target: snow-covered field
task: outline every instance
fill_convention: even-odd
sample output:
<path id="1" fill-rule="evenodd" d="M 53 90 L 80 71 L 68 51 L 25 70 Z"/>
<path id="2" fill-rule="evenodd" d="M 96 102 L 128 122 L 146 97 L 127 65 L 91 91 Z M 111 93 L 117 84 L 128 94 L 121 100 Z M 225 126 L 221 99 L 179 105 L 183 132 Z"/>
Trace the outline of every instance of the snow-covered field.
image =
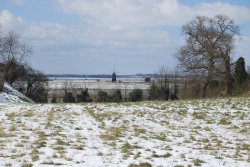
<path id="1" fill-rule="evenodd" d="M 22 166 L 27 167 L 32 166 L 87 166 L 85 167 L 98 166 L 102 167 L 109 166 L 128 166 L 133 167 L 139 165 L 147 167 L 148 166 L 179 167 L 184 166 L 241 166 L 250 167 L 250 98 L 245 98 L 235 98 L 211 100 L 199 100 L 167 102 L 153 102 L 131 103 L 112 104 L 108 103 L 101 104 L 97 103 L 87 104 L 31 104 L 25 103 L 21 104 L 5 103 L 0 104 L 0 166 Z"/>

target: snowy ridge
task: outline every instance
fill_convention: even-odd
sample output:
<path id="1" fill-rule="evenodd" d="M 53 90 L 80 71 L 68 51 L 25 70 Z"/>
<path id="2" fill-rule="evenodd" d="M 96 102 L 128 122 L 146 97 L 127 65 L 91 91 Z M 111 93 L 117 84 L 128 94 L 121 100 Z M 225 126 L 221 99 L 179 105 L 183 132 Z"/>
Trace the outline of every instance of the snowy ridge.
<path id="1" fill-rule="evenodd" d="M 0 103 L 20 103 L 25 101 L 26 102 L 33 102 L 33 101 L 17 90 L 12 87 L 7 83 L 6 82 L 4 83 L 3 92 L 0 92 Z"/>

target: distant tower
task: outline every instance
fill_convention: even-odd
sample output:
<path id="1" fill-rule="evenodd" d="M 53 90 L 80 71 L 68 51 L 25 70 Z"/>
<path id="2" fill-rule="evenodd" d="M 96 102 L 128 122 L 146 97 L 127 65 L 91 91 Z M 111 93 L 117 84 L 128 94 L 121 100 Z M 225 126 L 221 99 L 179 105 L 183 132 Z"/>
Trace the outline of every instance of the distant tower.
<path id="1" fill-rule="evenodd" d="M 116 74 L 117 73 L 113 72 L 112 77 L 112 82 L 116 82 Z"/>

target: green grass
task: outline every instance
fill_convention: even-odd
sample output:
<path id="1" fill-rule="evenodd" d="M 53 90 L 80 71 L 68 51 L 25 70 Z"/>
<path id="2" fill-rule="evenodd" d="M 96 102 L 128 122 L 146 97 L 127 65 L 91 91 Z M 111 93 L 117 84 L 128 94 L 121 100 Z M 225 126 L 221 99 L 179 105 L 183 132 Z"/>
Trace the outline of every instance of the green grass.
<path id="1" fill-rule="evenodd" d="M 223 119 L 220 119 L 219 124 L 222 125 L 230 125 L 231 123 L 231 121 L 225 118 L 221 118 Z"/>
<path id="2" fill-rule="evenodd" d="M 46 129 L 51 127 L 52 125 L 52 123 L 51 123 L 54 118 L 54 115 L 55 111 L 53 107 L 48 113 L 47 116 L 47 122 L 45 128 Z"/>
<path id="3" fill-rule="evenodd" d="M 192 113 L 193 118 L 198 119 L 205 120 L 207 118 L 207 114 L 203 112 L 196 112 Z"/>
<path id="4" fill-rule="evenodd" d="M 132 158 L 137 159 L 141 157 L 141 153 L 139 152 Z"/>
<path id="5" fill-rule="evenodd" d="M 165 133 L 161 132 L 160 134 L 156 134 L 154 137 L 154 139 L 156 139 L 162 141 L 166 141 L 166 137 Z"/>
<path id="6" fill-rule="evenodd" d="M 6 132 L 4 128 L 3 127 L 2 128 L 0 124 L 0 138 L 4 138 L 15 137 L 15 134 L 13 134 Z"/>
<path id="7" fill-rule="evenodd" d="M 56 141 L 57 142 L 54 144 L 59 145 L 69 146 L 70 145 L 59 138 L 57 138 Z"/>
<path id="8" fill-rule="evenodd" d="M 171 153 L 167 153 L 162 155 L 159 155 L 155 153 L 154 154 L 153 152 L 152 157 L 157 158 L 168 158 L 172 156 L 172 154 Z"/>
<path id="9" fill-rule="evenodd" d="M 126 143 L 122 146 L 121 151 L 123 153 L 129 154 L 131 151 L 133 147 L 128 143 Z"/>
<path id="10" fill-rule="evenodd" d="M 152 167 L 152 165 L 151 164 L 146 162 L 146 163 L 135 164 L 131 164 L 127 167 Z"/>
<path id="11" fill-rule="evenodd" d="M 99 137 L 104 140 L 112 141 L 113 140 L 117 140 L 122 137 L 126 130 L 126 128 L 124 127 L 115 127 L 107 129 L 107 132 L 103 134 L 102 133 Z"/>
<path id="12" fill-rule="evenodd" d="M 135 129 L 134 127 L 134 135 L 137 136 L 142 135 L 140 134 L 145 134 L 146 132 L 146 130 L 145 129 L 136 127 Z"/>
<path id="13" fill-rule="evenodd" d="M 17 127 L 13 124 L 12 124 L 9 129 L 9 131 L 16 131 L 17 129 Z"/>
<path id="14" fill-rule="evenodd" d="M 11 167 L 13 165 L 11 163 L 7 163 L 3 166 L 7 167 Z"/>
<path id="15" fill-rule="evenodd" d="M 5 116 L 7 116 L 9 120 L 13 120 L 19 115 L 15 112 L 9 112 L 11 113 L 6 113 Z"/>
<path id="16" fill-rule="evenodd" d="M 23 113 L 24 118 L 25 117 L 30 117 L 34 116 L 34 112 L 29 110 Z"/>
<path id="17" fill-rule="evenodd" d="M 22 167 L 32 167 L 34 165 L 28 162 L 24 162 L 21 166 Z"/>
<path id="18" fill-rule="evenodd" d="M 33 148 L 33 149 L 30 155 L 31 155 L 32 162 L 33 161 L 37 161 L 39 158 L 39 152 L 37 148 Z"/>
<path id="19" fill-rule="evenodd" d="M 205 162 L 199 159 L 195 159 L 193 160 L 192 161 L 195 167 L 196 166 L 201 166 L 203 165 L 201 164 Z"/>

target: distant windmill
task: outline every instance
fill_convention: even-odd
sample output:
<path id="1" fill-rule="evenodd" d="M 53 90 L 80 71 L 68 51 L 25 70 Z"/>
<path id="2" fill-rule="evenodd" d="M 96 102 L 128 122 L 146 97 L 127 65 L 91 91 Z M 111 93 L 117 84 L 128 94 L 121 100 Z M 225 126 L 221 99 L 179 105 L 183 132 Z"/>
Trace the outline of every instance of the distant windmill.
<path id="1" fill-rule="evenodd" d="M 116 77 L 117 79 L 116 73 L 117 73 L 114 67 L 112 75 L 112 82 L 116 82 L 117 81 Z"/>

